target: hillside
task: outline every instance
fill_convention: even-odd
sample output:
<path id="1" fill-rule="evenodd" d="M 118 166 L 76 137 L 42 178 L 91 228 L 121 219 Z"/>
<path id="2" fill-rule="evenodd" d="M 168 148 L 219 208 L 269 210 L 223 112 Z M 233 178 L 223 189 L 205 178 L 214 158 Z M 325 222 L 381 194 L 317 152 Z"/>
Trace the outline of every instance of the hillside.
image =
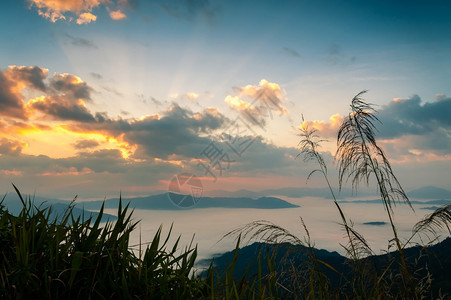
<path id="1" fill-rule="evenodd" d="M 275 264 L 279 274 L 284 274 L 293 267 L 302 272 L 305 271 L 308 261 L 312 255 L 319 261 L 324 262 L 319 264 L 321 269 L 327 276 L 333 289 L 338 289 L 347 278 L 351 278 L 351 262 L 345 257 L 336 252 L 330 252 L 326 250 L 311 248 L 299 245 L 283 244 L 278 245 L 257 242 L 238 249 L 238 257 L 235 265 L 234 278 L 238 281 L 249 267 L 247 275 L 257 274 L 258 270 L 257 256 L 262 255 L 262 272 L 268 274 L 269 272 L 266 262 L 266 255 L 276 252 Z M 451 295 L 451 278 L 448 270 L 451 270 L 451 258 L 448 253 L 451 253 L 451 237 L 437 244 L 427 247 L 422 247 L 418 246 L 405 249 L 405 254 L 410 267 L 415 271 L 418 278 L 426 276 L 426 267 L 429 271 L 432 278 L 432 283 L 431 290 L 434 296 L 438 296 L 440 289 L 443 295 Z M 374 272 L 373 268 L 374 264 L 379 271 L 384 269 L 391 258 L 397 256 L 396 251 L 388 254 L 368 257 L 362 260 L 362 265 L 365 265 Z M 230 251 L 213 257 L 213 262 L 216 269 L 220 272 L 224 272 L 233 260 L 235 251 Z M 288 277 L 282 275 L 281 282 L 290 281 Z M 211 260 L 202 260 L 201 265 L 208 265 Z M 330 266 L 339 272 L 335 272 L 325 265 Z M 395 266 L 393 270 L 395 274 L 398 270 Z M 344 274 L 341 276 L 337 273 Z"/>

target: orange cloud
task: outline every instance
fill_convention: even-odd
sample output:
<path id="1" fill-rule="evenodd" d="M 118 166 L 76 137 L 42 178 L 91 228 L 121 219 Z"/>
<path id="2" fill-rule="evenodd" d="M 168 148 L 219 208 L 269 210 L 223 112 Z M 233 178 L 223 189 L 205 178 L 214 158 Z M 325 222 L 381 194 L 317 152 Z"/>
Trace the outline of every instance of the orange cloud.
<path id="1" fill-rule="evenodd" d="M 329 121 L 318 120 L 310 121 L 305 121 L 297 128 L 301 128 L 300 129 L 304 126 L 308 126 L 308 127 L 316 129 L 318 131 L 318 135 L 322 137 L 336 137 L 338 133 L 338 130 L 342 123 L 344 119 L 344 117 L 338 114 L 333 114 L 329 119 Z"/>
<path id="2" fill-rule="evenodd" d="M 234 89 L 238 96 L 231 95 L 227 95 L 224 101 L 233 109 L 241 113 L 242 117 L 253 123 L 262 127 L 266 125 L 266 118 L 271 117 L 271 119 L 274 112 L 280 115 L 289 114 L 289 111 L 283 106 L 284 94 L 278 84 L 269 82 L 262 78 L 258 86 L 252 85 L 248 85 Z M 246 98 L 250 100 L 250 103 L 241 99 Z"/>
<path id="3" fill-rule="evenodd" d="M 0 72 L 0 109 L 2 116 L 26 120 L 28 117 L 25 107 L 24 97 L 22 93 L 24 89 L 28 88 L 43 91 L 47 90 L 44 81 L 48 74 L 48 70 L 36 66 L 32 67 L 16 66 L 9 66 L 9 68 Z"/>
<path id="4" fill-rule="evenodd" d="M 127 16 L 119 9 L 117 10 L 109 12 L 111 13 L 109 14 L 111 19 L 116 20 L 122 20 L 126 18 Z"/>
<path id="5" fill-rule="evenodd" d="M 263 125 L 265 124 L 265 121 L 261 114 L 260 110 L 255 106 L 248 102 L 241 100 L 239 97 L 235 96 L 227 95 L 224 101 L 234 110 L 242 113 L 242 116 L 247 120 L 256 125 L 260 124 Z"/>
<path id="6" fill-rule="evenodd" d="M 76 21 L 77 24 L 87 24 L 91 22 L 92 21 L 96 22 L 97 17 L 91 13 L 87 12 L 80 14 L 77 20 Z"/>
<path id="7" fill-rule="evenodd" d="M 102 5 L 110 6 L 114 4 L 112 0 L 29 0 L 30 4 L 30 8 L 36 6 L 38 14 L 54 23 L 59 20 L 73 21 L 75 18 L 70 15 L 75 15 L 76 24 L 87 24 L 91 22 L 95 22 L 97 20 L 97 16 L 93 14 L 93 9 L 97 8 Z M 110 12 L 110 17 L 114 20 L 120 20 L 125 18 L 127 16 L 119 9 Z M 118 0 L 119 5 L 124 5 L 128 3 L 128 1 Z"/>
<path id="8" fill-rule="evenodd" d="M 277 83 L 268 82 L 266 79 L 261 79 L 258 86 L 252 85 L 247 85 L 243 87 L 235 89 L 237 90 L 241 96 L 246 96 L 257 101 L 254 101 L 260 105 L 267 106 L 272 109 L 276 111 L 280 114 L 289 114 L 288 110 L 282 105 L 282 102 L 284 97 L 282 91 L 280 87 Z"/>
<path id="9" fill-rule="evenodd" d="M 38 10 L 38 14 L 48 19 L 52 22 L 56 22 L 56 21 L 61 19 L 66 20 L 65 13 L 71 12 L 83 19 L 89 16 L 85 15 L 83 18 L 82 15 L 86 13 L 93 15 L 91 13 L 92 9 L 97 7 L 101 4 L 108 4 L 112 1 L 108 0 L 29 0 L 30 6 L 36 6 Z"/>
<path id="10" fill-rule="evenodd" d="M 0 174 L 2 174 L 8 176 L 22 176 L 23 174 L 23 172 L 22 171 L 10 170 L 0 170 Z"/>

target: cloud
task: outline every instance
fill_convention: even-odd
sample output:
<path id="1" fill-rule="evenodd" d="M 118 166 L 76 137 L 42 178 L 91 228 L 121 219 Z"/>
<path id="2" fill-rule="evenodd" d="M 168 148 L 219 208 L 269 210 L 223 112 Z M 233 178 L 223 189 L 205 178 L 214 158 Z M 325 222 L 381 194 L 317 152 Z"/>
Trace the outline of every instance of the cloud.
<path id="1" fill-rule="evenodd" d="M 293 49 L 286 47 L 281 48 L 283 49 L 284 53 L 285 53 L 291 56 L 298 58 L 303 57 L 300 54 L 300 53 Z"/>
<path id="2" fill-rule="evenodd" d="M 170 95 L 170 98 L 175 101 L 176 100 L 180 100 L 184 101 L 189 100 L 193 101 L 198 99 L 201 95 L 197 94 L 199 93 L 191 92 L 186 92 L 188 93 L 181 94 L 177 94 L 177 93 Z"/>
<path id="3" fill-rule="evenodd" d="M 444 95 L 438 95 L 434 101 L 430 102 L 423 102 L 417 94 L 409 98 L 405 99 L 397 98 L 381 108 L 376 115 L 381 122 L 375 124 L 377 128 L 376 137 L 397 158 L 408 156 L 430 155 L 425 152 L 433 152 L 437 154 L 449 154 L 449 149 L 451 149 L 451 117 L 451 98 Z M 307 121 L 306 124 L 318 130 L 321 137 L 336 137 L 340 126 L 344 118 L 335 113 L 328 122 L 322 121 Z"/>
<path id="4" fill-rule="evenodd" d="M 85 12 L 85 13 L 80 14 L 76 21 L 76 23 L 80 25 L 83 24 L 87 24 L 94 20 L 94 23 L 97 19 L 97 16 L 96 16 L 89 12 Z"/>
<path id="5" fill-rule="evenodd" d="M 238 161 L 230 168 L 230 172 L 234 172 L 243 176 L 269 175 L 283 175 L 288 176 L 293 175 L 299 172 L 299 165 L 295 165 L 295 158 L 299 151 L 295 148 L 291 147 L 279 147 L 271 143 L 267 142 L 260 136 L 248 136 L 254 141 L 250 147 L 243 153 L 241 157 L 232 157 Z M 228 149 L 225 145 L 224 149 Z M 269 172 L 268 175 L 264 173 Z M 244 135 L 243 138 L 247 138 Z"/>
<path id="6" fill-rule="evenodd" d="M 150 103 L 158 107 L 163 105 L 163 103 L 168 104 L 170 104 L 166 101 L 161 101 L 151 96 L 147 97 L 143 94 L 138 94 L 137 96 L 140 102 L 141 102 L 145 104 L 149 104 Z"/>
<path id="7" fill-rule="evenodd" d="M 199 162 L 209 164 L 204 149 L 213 142 L 234 156 L 234 154 L 222 136 L 231 121 L 213 107 L 194 111 L 175 103 L 156 114 L 140 117 L 111 117 L 105 113 L 93 110 L 84 103 L 92 103 L 92 88 L 79 77 L 68 73 L 48 75 L 48 70 L 38 67 L 13 67 L 0 71 L 5 80 L 0 82 L 4 88 L 0 90 L 1 95 L 13 95 L 20 112 L 19 116 L 27 116 L 23 119 L 3 114 L 0 120 L 0 181 L 4 179 L 11 181 L 13 177 L 53 191 L 74 186 L 99 191 L 103 188 L 117 192 L 121 185 L 148 187 L 181 172 L 191 172 L 204 176 L 205 170 L 199 167 Z M 291 160 L 296 149 L 278 148 L 257 136 L 250 136 L 251 132 L 235 132 L 232 138 L 241 141 L 251 138 L 254 142 L 240 158 L 235 155 L 229 174 L 248 177 L 267 172 L 285 174 L 291 174 L 296 171 Z M 257 104 L 262 94 L 269 93 L 271 97 L 283 98 L 279 86 L 263 80 L 258 87 L 246 86 L 235 90 L 237 94 L 247 100 L 257 99 Z M 150 97 L 146 100 L 162 105 L 159 101 Z M 185 94 L 196 101 L 198 94 Z M 24 92 L 30 88 L 34 93 Z M 112 187 L 111 182 L 119 183 Z"/>
<path id="8" fill-rule="evenodd" d="M 0 107 L 3 118 L 9 118 L 26 120 L 35 113 L 39 112 L 42 118 L 49 116 L 55 119 L 59 119 L 91 121 L 95 119 L 90 113 L 85 105 L 85 101 L 92 102 L 91 97 L 92 88 L 76 76 L 68 74 L 55 74 L 48 79 L 48 70 L 40 67 L 10 66 L 9 68 L 0 72 Z M 39 96 L 26 102 L 24 94 L 24 90 L 30 90 L 40 92 L 42 96 Z"/>
<path id="9" fill-rule="evenodd" d="M 197 156 L 202 149 L 209 141 L 208 135 L 222 127 L 227 119 L 215 108 L 208 108 L 200 112 L 195 113 L 174 103 L 168 110 L 160 115 L 149 116 L 138 120 L 134 120 L 127 122 L 114 122 L 110 124 L 106 124 L 106 131 L 110 134 L 117 136 L 123 134 L 122 138 L 129 144 L 137 146 L 135 157 L 151 157 L 165 159 L 174 156 L 185 158 L 192 158 Z"/>
<path id="10" fill-rule="evenodd" d="M 97 21 L 98 16 L 97 13 L 101 7 L 105 8 L 111 19 L 117 21 L 127 19 L 126 10 L 132 10 L 136 11 L 148 5 L 139 6 L 139 0 L 28 0 L 30 9 L 36 9 L 39 15 L 54 23 L 60 21 L 75 22 L 80 25 L 87 24 Z M 149 7 L 151 7 L 151 13 L 154 13 L 155 8 L 161 10 L 168 15 L 184 21 L 193 22 L 200 18 L 205 19 L 210 25 L 214 22 L 220 7 L 217 2 L 214 4 L 209 0 L 158 0 L 152 2 Z"/>
<path id="11" fill-rule="evenodd" d="M 299 129 L 303 127 L 304 126 L 308 126 L 309 128 L 318 130 L 321 136 L 322 137 L 327 138 L 334 137 L 336 138 L 338 131 L 338 130 L 342 123 L 344 119 L 344 117 L 338 114 L 335 114 L 330 117 L 329 121 L 318 120 L 310 121 L 304 121 L 299 127 Z"/>
<path id="12" fill-rule="evenodd" d="M 97 16 L 93 14 L 93 10 L 103 5 L 109 10 L 111 5 L 115 5 L 113 1 L 109 0 L 28 0 L 30 4 L 30 8 L 35 7 L 40 15 L 54 23 L 59 20 L 74 21 L 78 24 L 87 24 L 91 22 L 95 22 L 97 20 Z M 110 12 L 110 17 L 114 20 L 119 20 L 124 18 L 125 14 L 118 9 Z M 125 4 L 129 1 L 124 1 L 118 0 L 119 5 Z"/>
<path id="13" fill-rule="evenodd" d="M 17 156 L 21 154 L 23 148 L 26 147 L 26 143 L 23 142 L 23 141 L 8 139 L 4 137 L 0 139 L 0 155 L 2 156 L 4 155 Z"/>
<path id="14" fill-rule="evenodd" d="M 263 127 L 267 124 L 264 116 L 262 115 L 261 110 L 257 107 L 248 102 L 241 100 L 238 96 L 227 95 L 224 101 L 234 110 L 240 112 L 243 118 L 249 122 L 254 125 L 259 125 Z"/>
<path id="15" fill-rule="evenodd" d="M 379 112 L 379 117 L 384 126 L 381 127 L 380 138 L 391 138 L 409 134 L 418 135 L 428 134 L 441 129 L 451 133 L 451 98 L 441 95 L 436 98 L 435 101 L 423 103 L 418 94 L 406 99 L 395 99 L 385 106 Z"/>
<path id="16" fill-rule="evenodd" d="M 93 78 L 97 79 L 101 79 L 104 77 L 100 74 L 95 72 L 91 72 L 90 74 Z"/>
<path id="17" fill-rule="evenodd" d="M 42 91 L 46 91 L 47 87 L 44 82 L 44 80 L 48 74 L 48 70 L 36 66 L 32 67 L 16 66 L 10 66 L 9 68 L 0 72 L 0 110 L 3 116 L 26 120 L 28 116 L 26 109 L 22 92 L 26 88 Z"/>
<path id="18" fill-rule="evenodd" d="M 262 78 L 258 86 L 252 85 L 247 85 L 243 87 L 234 88 L 234 91 L 240 96 L 227 95 L 224 101 L 233 109 L 239 112 L 245 118 L 252 121 L 252 123 L 257 124 L 263 127 L 265 126 L 265 120 L 268 118 L 272 118 L 274 113 L 281 115 L 286 115 L 290 112 L 283 106 L 284 95 L 280 87 L 277 83 L 272 83 Z M 243 98 L 249 99 L 250 103 L 241 99 Z"/>
<path id="19" fill-rule="evenodd" d="M 111 10 L 109 14 L 111 19 L 116 20 L 122 20 L 126 18 L 127 17 L 119 8 L 118 10 L 112 11 Z"/>
<path id="20" fill-rule="evenodd" d="M 92 41 L 84 38 L 76 37 L 73 36 L 66 33 L 66 34 L 63 35 L 68 39 L 69 43 L 75 46 L 91 48 L 98 48 L 96 44 Z"/>
<path id="21" fill-rule="evenodd" d="M 162 180 L 170 179 L 173 175 L 182 172 L 182 167 L 168 162 L 155 160 L 137 161 L 132 162 L 123 158 L 120 151 L 115 149 L 100 149 L 92 152 L 87 151 L 81 152 L 74 156 L 63 158 L 52 158 L 45 155 L 0 155 L 0 184 L 3 183 L 4 190 L 9 190 L 8 184 L 12 181 L 16 184 L 22 183 L 20 189 L 37 190 L 42 197 L 47 194 L 57 197 L 71 198 L 78 194 L 81 199 L 85 197 L 94 197 L 99 198 L 117 196 L 121 190 L 127 189 L 132 192 L 134 187 L 138 188 L 145 193 L 150 193 L 153 186 L 158 184 Z"/>
<path id="22" fill-rule="evenodd" d="M 70 120 L 84 122 L 94 122 L 96 119 L 85 106 L 83 100 L 71 100 L 66 97 L 58 95 L 54 95 L 50 96 L 43 96 L 30 100 L 27 106 L 34 111 L 45 115 L 41 118 L 44 119 L 50 117 L 56 120 Z"/>
<path id="23" fill-rule="evenodd" d="M 91 101 L 90 94 L 92 90 L 85 81 L 84 83 L 79 77 L 69 74 L 65 73 L 63 74 L 56 74 L 51 78 L 49 80 L 50 86 L 58 93 L 63 92 L 66 97 L 76 100 L 81 99 L 87 101 Z"/>
<path id="24" fill-rule="evenodd" d="M 11 80 L 15 81 L 18 85 L 28 85 L 33 88 L 38 90 L 45 91 L 46 87 L 44 83 L 44 79 L 48 76 L 48 70 L 41 68 L 37 66 L 30 67 L 20 66 L 10 66 L 7 72 Z"/>
<path id="25" fill-rule="evenodd" d="M 88 140 L 80 140 L 76 141 L 73 145 L 74 148 L 79 149 L 85 149 L 94 148 L 100 145 L 100 143 L 99 142 L 95 140 L 90 139 Z"/>

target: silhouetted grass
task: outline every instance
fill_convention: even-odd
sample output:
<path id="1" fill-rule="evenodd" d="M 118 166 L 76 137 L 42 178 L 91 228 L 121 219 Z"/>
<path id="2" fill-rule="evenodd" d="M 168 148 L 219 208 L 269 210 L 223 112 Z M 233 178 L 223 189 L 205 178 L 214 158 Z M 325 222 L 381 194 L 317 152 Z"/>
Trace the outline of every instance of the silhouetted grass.
<path id="1" fill-rule="evenodd" d="M 306 234 L 304 241 L 285 229 L 266 221 L 255 221 L 229 232 L 226 236 L 237 235 L 264 242 L 278 244 L 286 242 L 302 246 L 309 258 L 305 266 L 295 266 L 285 271 L 291 279 L 291 285 L 284 287 L 294 299 L 329 299 L 333 298 L 370 299 L 421 299 L 430 296 L 431 277 L 428 271 L 419 269 L 416 265 L 421 258 L 406 260 L 405 249 L 416 235 L 423 233 L 435 235 L 438 229 L 447 229 L 450 234 L 451 212 L 451 205 L 441 207 L 414 226 L 412 236 L 404 243 L 400 240 L 394 219 L 393 207 L 398 202 L 407 204 L 413 210 L 409 200 L 400 183 L 395 175 L 388 159 L 382 148 L 377 144 L 375 132 L 378 119 L 373 105 L 366 102 L 360 97 L 367 91 L 363 91 L 352 98 L 351 111 L 339 128 L 337 139 L 337 151 L 335 157 L 338 168 L 339 190 L 349 179 L 355 190 L 362 183 L 369 185 L 374 178 L 394 237 L 388 241 L 389 245 L 394 244 L 397 251 L 393 254 L 387 252 L 387 262 L 376 261 L 376 255 L 363 236 L 355 229 L 338 202 L 329 180 L 327 166 L 319 150 L 322 140 L 318 137 L 316 129 L 310 128 L 304 120 L 300 130 L 299 155 L 306 161 L 315 161 L 319 167 L 310 172 L 306 181 L 317 172 L 323 177 L 329 189 L 341 219 L 341 224 L 346 234 L 347 244 L 342 246 L 346 253 L 352 271 L 348 274 L 340 273 L 342 284 L 339 289 L 332 289 L 323 267 L 338 273 L 333 267 L 315 257 L 314 252 L 309 252 L 313 245 L 307 227 L 300 218 Z"/>
<path id="2" fill-rule="evenodd" d="M 52 207 L 42 209 L 34 206 L 31 199 L 24 199 L 17 188 L 15 187 L 24 208 L 17 216 L 12 215 L 3 206 L 0 211 L 0 299 L 7 299 L 139 299 L 181 299 L 202 297 L 204 285 L 202 280 L 193 273 L 193 268 L 196 257 L 196 248 L 188 248 L 179 254 L 178 241 L 171 247 L 167 247 L 170 232 L 166 238 L 162 238 L 160 227 L 152 241 L 144 251 L 141 258 L 137 257 L 129 246 L 130 235 L 137 223 L 131 220 L 131 215 L 128 211 L 128 205 L 123 207 L 120 199 L 117 213 L 118 219 L 114 222 L 108 222 L 101 225 L 103 205 L 97 218 L 90 217 L 85 220 L 81 217 L 74 219 L 72 212 L 73 205 L 69 207 L 62 217 L 50 219 Z"/>

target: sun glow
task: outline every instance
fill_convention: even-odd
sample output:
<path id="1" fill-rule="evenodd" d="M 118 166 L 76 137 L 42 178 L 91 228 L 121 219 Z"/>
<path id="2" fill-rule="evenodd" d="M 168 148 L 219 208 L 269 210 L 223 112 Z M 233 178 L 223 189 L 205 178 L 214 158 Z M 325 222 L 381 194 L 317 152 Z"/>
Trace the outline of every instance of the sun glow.
<path id="1" fill-rule="evenodd" d="M 58 125 L 49 130 L 40 130 L 35 128 L 28 130 L 23 130 L 22 138 L 27 142 L 28 147 L 23 150 L 23 154 L 34 155 L 45 155 L 54 158 L 62 158 L 76 156 L 78 152 L 89 152 L 97 149 L 96 146 L 81 149 L 74 146 L 77 141 L 89 140 L 97 142 L 101 147 L 103 149 L 116 149 L 120 150 L 123 158 L 128 159 L 136 151 L 136 146 L 132 146 L 120 139 L 112 138 L 99 133 L 71 132 L 73 131 L 68 130 L 62 125 Z"/>

